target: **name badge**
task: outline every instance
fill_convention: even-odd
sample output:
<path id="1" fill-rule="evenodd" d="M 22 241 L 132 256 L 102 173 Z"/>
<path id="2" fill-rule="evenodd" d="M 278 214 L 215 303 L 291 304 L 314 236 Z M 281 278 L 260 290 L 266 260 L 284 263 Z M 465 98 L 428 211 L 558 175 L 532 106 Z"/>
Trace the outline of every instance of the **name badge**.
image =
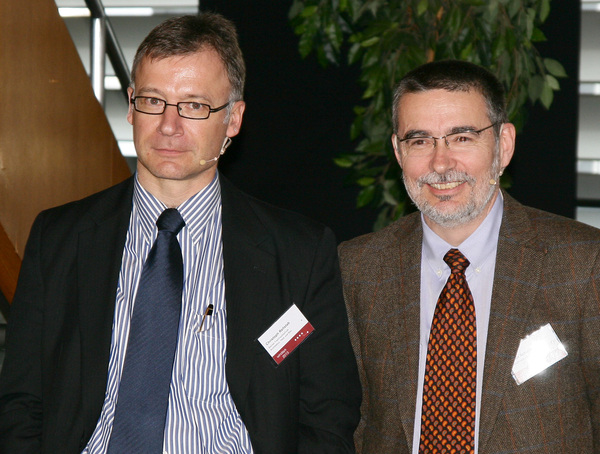
<path id="1" fill-rule="evenodd" d="M 278 365 L 303 342 L 315 329 L 294 303 L 279 319 L 257 339 L 277 364 Z"/>
<path id="2" fill-rule="evenodd" d="M 546 324 L 541 328 L 522 339 L 513 365 L 512 375 L 518 386 L 557 362 L 567 356 L 566 350 L 560 341 L 550 324 Z"/>

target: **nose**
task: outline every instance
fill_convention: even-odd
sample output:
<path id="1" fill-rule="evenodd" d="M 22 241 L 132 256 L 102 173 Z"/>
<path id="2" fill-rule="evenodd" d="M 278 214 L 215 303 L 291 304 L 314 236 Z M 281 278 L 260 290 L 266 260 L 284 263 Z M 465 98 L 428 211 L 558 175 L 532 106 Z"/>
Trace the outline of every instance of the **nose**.
<path id="1" fill-rule="evenodd" d="M 177 110 L 179 108 L 175 105 L 171 105 L 169 104 L 162 115 L 160 115 L 160 121 L 158 126 L 158 130 L 161 134 L 169 136 L 178 134 L 182 133 L 182 117 L 180 117 Z"/>
<path id="2" fill-rule="evenodd" d="M 447 138 L 447 136 L 443 136 L 438 138 L 434 137 L 434 146 L 433 144 L 434 151 L 437 147 L 438 141 L 443 141 L 447 149 L 450 149 L 450 144 Z"/>
<path id="3" fill-rule="evenodd" d="M 443 137 L 436 140 L 436 145 L 438 140 L 444 141 L 445 146 L 435 146 L 432 154 L 430 160 L 430 166 L 431 170 L 439 174 L 442 174 L 451 169 L 455 167 L 455 161 L 453 158 L 448 146 L 447 138 Z"/>

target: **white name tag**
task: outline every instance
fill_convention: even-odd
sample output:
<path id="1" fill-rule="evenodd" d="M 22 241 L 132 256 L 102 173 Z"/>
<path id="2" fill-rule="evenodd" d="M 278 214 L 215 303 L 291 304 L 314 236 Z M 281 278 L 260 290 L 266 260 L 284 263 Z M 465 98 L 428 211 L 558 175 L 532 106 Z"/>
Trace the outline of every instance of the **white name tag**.
<path id="1" fill-rule="evenodd" d="M 257 339 L 278 365 L 304 341 L 314 330 L 314 328 L 294 303 L 279 319 Z"/>
<path id="2" fill-rule="evenodd" d="M 560 341 L 550 324 L 546 324 L 541 328 L 522 339 L 513 365 L 512 375 L 518 386 L 557 362 L 567 356 L 566 350 Z"/>

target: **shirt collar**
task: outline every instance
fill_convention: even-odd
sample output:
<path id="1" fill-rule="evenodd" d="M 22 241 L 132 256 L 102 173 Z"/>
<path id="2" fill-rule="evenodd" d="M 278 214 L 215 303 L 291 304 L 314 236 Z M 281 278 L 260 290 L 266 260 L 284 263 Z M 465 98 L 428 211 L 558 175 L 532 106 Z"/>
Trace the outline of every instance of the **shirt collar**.
<path id="1" fill-rule="evenodd" d="M 461 253 L 469 260 L 470 265 L 466 272 L 483 268 L 489 260 L 495 258 L 495 252 L 497 248 L 497 241 L 502 220 L 503 208 L 503 199 L 502 192 L 500 192 L 487 216 L 474 232 L 464 241 L 458 247 Z M 440 270 L 446 270 L 447 266 L 443 260 L 443 258 L 448 251 L 454 247 L 445 241 L 429 228 L 421 214 L 423 230 L 423 254 L 425 259 L 435 273 L 441 277 Z"/>
<path id="2" fill-rule="evenodd" d="M 195 244 L 199 241 L 202 232 L 219 207 L 221 200 L 220 186 L 218 176 L 218 171 L 212 181 L 204 188 L 199 192 L 181 204 L 177 208 L 185 222 L 185 226 Z M 153 238 L 157 230 L 156 221 L 160 214 L 168 207 L 145 189 L 139 182 L 136 174 L 134 186 L 133 203 L 134 210 L 137 212 L 140 226 L 145 237 L 149 238 Z"/>

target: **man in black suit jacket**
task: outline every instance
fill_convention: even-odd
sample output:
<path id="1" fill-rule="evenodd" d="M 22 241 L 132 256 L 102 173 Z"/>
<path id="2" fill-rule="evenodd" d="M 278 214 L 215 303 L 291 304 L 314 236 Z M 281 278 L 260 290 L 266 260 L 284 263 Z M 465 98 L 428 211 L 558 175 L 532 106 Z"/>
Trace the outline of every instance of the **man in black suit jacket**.
<path id="1" fill-rule="evenodd" d="M 110 435 L 112 420 L 107 404 L 112 362 L 119 362 L 112 349 L 122 347 L 114 335 L 123 287 L 129 236 L 133 234 L 137 192 L 145 191 L 164 208 L 177 207 L 211 186 L 220 192 L 222 253 L 226 318 L 225 387 L 244 426 L 237 437 L 249 436 L 251 450 L 234 449 L 228 452 L 283 453 L 353 453 L 352 435 L 359 419 L 360 389 L 354 358 L 349 341 L 334 238 L 330 230 L 299 215 L 275 208 L 241 193 L 216 171 L 216 162 L 240 127 L 245 106 L 242 100 L 244 66 L 233 25 L 219 15 L 205 14 L 168 20 L 156 28 L 139 47 L 133 66 L 128 119 L 133 126 L 138 162 L 136 175 L 120 184 L 82 200 L 42 212 L 33 225 L 22 266 L 8 330 L 6 359 L 0 380 L 0 453 L 105 453 L 107 443 L 97 440 Z M 294 303 L 314 328 L 314 332 L 278 365 L 257 339 Z M 166 426 L 165 437 L 178 438 L 177 428 Z M 173 375 L 173 381 L 187 378 Z M 190 419 L 205 417 L 193 414 Z"/>

